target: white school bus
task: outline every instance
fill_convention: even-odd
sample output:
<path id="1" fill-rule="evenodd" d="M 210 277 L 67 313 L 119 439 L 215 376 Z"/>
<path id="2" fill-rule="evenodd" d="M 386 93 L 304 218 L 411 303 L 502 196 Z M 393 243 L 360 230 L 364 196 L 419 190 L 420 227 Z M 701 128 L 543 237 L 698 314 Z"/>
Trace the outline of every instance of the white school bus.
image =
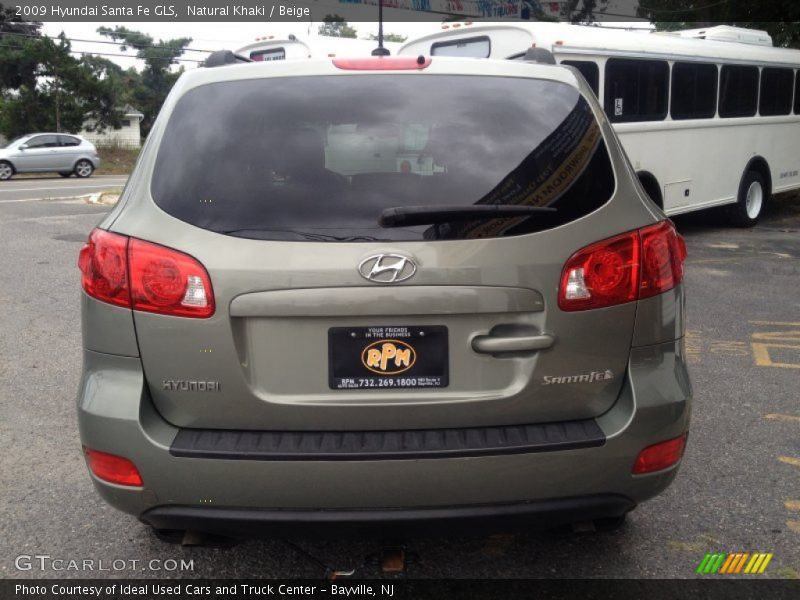
<path id="1" fill-rule="evenodd" d="M 530 47 L 549 50 L 557 63 L 577 68 L 597 94 L 648 194 L 670 215 L 725 205 L 732 222 L 743 227 L 756 224 L 771 194 L 800 187 L 800 51 L 774 47 L 767 32 L 723 26 L 669 33 L 650 33 L 556 23 L 463 23 L 444 25 L 438 31 L 403 44 L 400 55 L 439 55 L 502 59 L 522 59 Z"/>

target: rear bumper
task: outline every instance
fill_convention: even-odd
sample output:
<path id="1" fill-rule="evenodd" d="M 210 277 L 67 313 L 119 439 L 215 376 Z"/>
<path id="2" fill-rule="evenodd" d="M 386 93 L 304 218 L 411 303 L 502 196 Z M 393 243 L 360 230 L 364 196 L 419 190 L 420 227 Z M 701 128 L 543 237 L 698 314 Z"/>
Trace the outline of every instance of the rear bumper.
<path id="1" fill-rule="evenodd" d="M 593 496 L 511 504 L 371 510 L 279 510 L 215 507 L 179 506 L 159 506 L 145 511 L 139 519 L 158 530 L 188 530 L 233 537 L 247 537 L 256 536 L 312 538 L 321 536 L 387 538 L 402 538 L 412 535 L 436 535 L 468 530 L 472 534 L 479 532 L 494 532 L 549 528 L 580 521 L 620 517 L 637 506 L 632 500 L 623 496 L 608 494 Z"/>
<path id="2" fill-rule="evenodd" d="M 81 441 L 85 446 L 131 459 L 138 467 L 146 486 L 128 489 L 92 478 L 99 493 L 113 506 L 158 527 L 172 529 L 190 525 L 220 533 L 241 527 L 252 533 L 255 526 L 271 532 L 284 522 L 314 526 L 337 523 L 347 529 L 384 521 L 401 525 L 434 522 L 491 521 L 554 525 L 561 521 L 617 516 L 665 489 L 675 476 L 678 465 L 653 474 L 637 476 L 630 474 L 636 455 L 646 446 L 679 436 L 687 430 L 690 416 L 691 390 L 684 360 L 682 340 L 634 349 L 621 395 L 610 411 L 594 419 L 605 440 L 584 446 L 517 449 L 513 452 L 487 451 L 465 455 L 421 456 L 350 456 L 342 460 L 313 456 L 221 456 L 217 447 L 209 454 L 176 456 L 172 449 L 180 432 L 157 413 L 148 395 L 139 359 L 86 351 L 78 408 Z"/>

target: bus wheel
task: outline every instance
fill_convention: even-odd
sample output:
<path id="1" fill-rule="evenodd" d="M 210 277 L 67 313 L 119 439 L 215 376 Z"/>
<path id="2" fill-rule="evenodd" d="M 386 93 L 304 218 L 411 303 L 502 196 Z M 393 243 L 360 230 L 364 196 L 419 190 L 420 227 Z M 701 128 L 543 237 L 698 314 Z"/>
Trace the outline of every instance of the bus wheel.
<path id="1" fill-rule="evenodd" d="M 756 225 L 763 213 L 769 194 L 763 177 L 759 172 L 751 170 L 746 173 L 740 185 L 737 202 L 729 207 L 728 216 L 732 224 L 739 227 L 752 227 Z"/>

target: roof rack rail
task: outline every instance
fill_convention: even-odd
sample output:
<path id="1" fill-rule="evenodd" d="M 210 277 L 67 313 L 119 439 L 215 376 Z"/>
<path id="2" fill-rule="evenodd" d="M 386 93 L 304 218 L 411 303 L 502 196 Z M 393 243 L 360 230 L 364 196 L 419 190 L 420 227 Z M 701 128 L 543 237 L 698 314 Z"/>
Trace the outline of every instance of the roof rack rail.
<path id="1" fill-rule="evenodd" d="M 557 64 L 551 52 L 544 48 L 531 47 L 526 52 L 523 59 L 528 62 L 533 62 L 543 64 Z"/>
<path id="2" fill-rule="evenodd" d="M 203 66 L 207 68 L 223 66 L 240 62 L 254 62 L 252 59 L 228 50 L 222 50 L 213 52 L 208 56 L 203 64 Z"/>

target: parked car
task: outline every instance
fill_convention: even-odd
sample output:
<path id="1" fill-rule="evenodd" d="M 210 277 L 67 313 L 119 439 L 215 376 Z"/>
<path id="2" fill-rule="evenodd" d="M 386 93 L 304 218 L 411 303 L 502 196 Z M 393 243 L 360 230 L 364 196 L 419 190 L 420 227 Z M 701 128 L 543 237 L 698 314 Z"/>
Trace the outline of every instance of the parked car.
<path id="1" fill-rule="evenodd" d="M 149 524 L 162 539 L 180 541 L 185 532 L 228 536 L 291 535 L 320 531 L 396 535 L 461 526 L 499 530 L 591 522 L 603 527 L 620 525 L 628 511 L 664 490 L 676 475 L 688 432 L 691 392 L 684 348 L 683 242 L 670 221 L 645 193 L 589 86 L 570 68 L 527 62 L 413 56 L 235 64 L 186 72 L 176 82 L 118 205 L 91 234 L 80 255 L 84 360 L 77 402 L 81 441 L 94 485 L 105 501 Z"/>
<path id="2" fill-rule="evenodd" d="M 28 134 L 17 138 L 0 148 L 0 180 L 8 180 L 16 173 L 37 172 L 57 172 L 63 177 L 68 177 L 73 174 L 81 178 L 89 177 L 101 164 L 95 145 L 76 135 L 56 133 Z"/>

